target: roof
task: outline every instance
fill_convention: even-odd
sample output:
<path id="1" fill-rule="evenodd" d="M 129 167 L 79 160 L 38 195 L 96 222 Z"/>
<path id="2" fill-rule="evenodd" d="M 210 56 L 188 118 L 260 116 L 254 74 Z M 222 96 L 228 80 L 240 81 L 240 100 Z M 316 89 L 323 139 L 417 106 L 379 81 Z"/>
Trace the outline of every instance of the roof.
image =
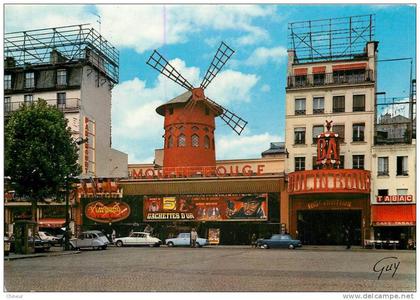
<path id="1" fill-rule="evenodd" d="M 172 99 L 156 108 L 156 112 L 161 115 L 164 116 L 165 116 L 165 107 L 169 105 L 184 104 L 191 100 L 192 96 L 192 92 L 191 91 L 187 91 L 182 94 Z M 216 107 L 210 103 L 211 102 L 206 101 L 206 103 L 210 106 Z M 218 109 L 219 109 L 221 115 L 222 111 L 217 107 L 215 108 Z M 219 115 L 218 113 L 217 116 Z"/>
<path id="2" fill-rule="evenodd" d="M 271 142 L 270 144 L 270 148 L 261 153 L 262 156 L 273 154 L 282 154 L 286 153 L 285 144 L 284 142 Z"/>

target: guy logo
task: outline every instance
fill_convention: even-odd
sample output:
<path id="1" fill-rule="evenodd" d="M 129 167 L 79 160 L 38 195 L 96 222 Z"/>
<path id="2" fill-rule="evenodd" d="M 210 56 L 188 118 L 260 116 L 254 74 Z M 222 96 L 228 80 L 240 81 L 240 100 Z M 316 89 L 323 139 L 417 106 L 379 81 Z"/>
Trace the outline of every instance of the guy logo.
<path id="1" fill-rule="evenodd" d="M 392 272 L 392 276 L 393 278 L 397 271 L 400 264 L 397 257 L 386 257 L 381 259 L 377 262 L 375 264 L 373 267 L 373 271 L 379 273 L 378 277 L 378 281 L 380 279 L 383 273 Z"/>

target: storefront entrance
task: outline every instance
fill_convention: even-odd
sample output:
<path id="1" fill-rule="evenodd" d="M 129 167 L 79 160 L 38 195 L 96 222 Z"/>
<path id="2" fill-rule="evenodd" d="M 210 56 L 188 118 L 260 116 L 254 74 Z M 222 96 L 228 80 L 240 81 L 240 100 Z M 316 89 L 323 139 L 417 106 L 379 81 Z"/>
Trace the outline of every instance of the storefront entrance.
<path id="1" fill-rule="evenodd" d="M 297 212 L 297 223 L 298 237 L 304 244 L 319 245 L 346 245 L 346 229 L 348 230 L 351 244 L 356 245 L 360 245 L 362 236 L 361 232 L 362 216 L 362 210 L 301 210 Z"/>

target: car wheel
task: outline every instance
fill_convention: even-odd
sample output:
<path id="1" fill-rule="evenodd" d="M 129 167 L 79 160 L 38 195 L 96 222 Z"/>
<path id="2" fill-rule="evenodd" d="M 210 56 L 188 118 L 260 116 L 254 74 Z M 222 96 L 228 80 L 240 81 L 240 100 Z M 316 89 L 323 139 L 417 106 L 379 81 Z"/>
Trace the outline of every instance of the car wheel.
<path id="1" fill-rule="evenodd" d="M 105 250 L 107 247 L 107 245 L 104 245 L 100 247 L 102 248 L 100 249 Z"/>
<path id="2" fill-rule="evenodd" d="M 118 247 L 122 247 L 123 246 L 123 242 L 120 240 L 119 239 L 116 243 L 117 248 Z"/>
<path id="3" fill-rule="evenodd" d="M 265 249 L 269 249 L 269 246 L 268 245 L 264 243 L 265 244 L 262 244 L 261 248 Z"/>
<path id="4" fill-rule="evenodd" d="M 169 247 L 174 247 L 174 243 L 172 242 L 168 242 L 167 245 Z"/>
<path id="5" fill-rule="evenodd" d="M 201 247 L 203 246 L 201 245 L 197 242 L 196 243 L 196 247 L 202 248 Z"/>
<path id="6" fill-rule="evenodd" d="M 292 244 L 290 244 L 288 248 L 290 249 L 294 249 L 296 247 Z"/>

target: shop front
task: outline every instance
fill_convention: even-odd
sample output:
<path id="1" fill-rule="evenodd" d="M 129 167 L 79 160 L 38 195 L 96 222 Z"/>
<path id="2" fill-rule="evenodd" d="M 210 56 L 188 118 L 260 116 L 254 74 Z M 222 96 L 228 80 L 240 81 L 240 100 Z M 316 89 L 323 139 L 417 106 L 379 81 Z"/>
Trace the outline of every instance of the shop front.
<path id="1" fill-rule="evenodd" d="M 385 204 L 376 204 L 371 206 L 372 220 L 372 224 L 374 231 L 375 240 L 385 243 L 388 241 L 396 241 L 399 249 L 413 249 L 414 242 L 416 239 L 416 206 L 413 202 L 413 197 L 410 195 L 396 195 L 395 197 L 391 196 L 379 196 L 377 197 L 386 198 L 376 202 Z M 391 201 L 384 201 L 388 199 Z"/>
<path id="2" fill-rule="evenodd" d="M 250 244 L 251 237 L 254 233 L 259 237 L 264 237 L 280 232 L 280 194 L 283 189 L 283 176 L 274 176 L 231 178 L 196 178 L 164 180 L 160 179 L 150 180 L 132 180 L 122 181 L 121 185 L 124 191 L 124 198 L 129 195 L 141 199 L 142 216 L 137 219 L 140 224 L 153 226 L 154 235 L 163 240 L 173 237 L 182 232 L 190 232 L 192 228 L 196 229 L 200 237 L 209 239 L 212 244 Z"/>
<path id="3" fill-rule="evenodd" d="M 290 216 L 290 232 L 298 238 L 305 244 L 320 245 L 346 245 L 348 238 L 352 245 L 362 245 L 363 241 L 369 236 L 370 212 L 370 202 L 369 198 L 370 188 L 370 172 L 363 170 L 324 169 L 320 170 L 301 171 L 290 173 L 288 177 L 288 185 Z"/>

